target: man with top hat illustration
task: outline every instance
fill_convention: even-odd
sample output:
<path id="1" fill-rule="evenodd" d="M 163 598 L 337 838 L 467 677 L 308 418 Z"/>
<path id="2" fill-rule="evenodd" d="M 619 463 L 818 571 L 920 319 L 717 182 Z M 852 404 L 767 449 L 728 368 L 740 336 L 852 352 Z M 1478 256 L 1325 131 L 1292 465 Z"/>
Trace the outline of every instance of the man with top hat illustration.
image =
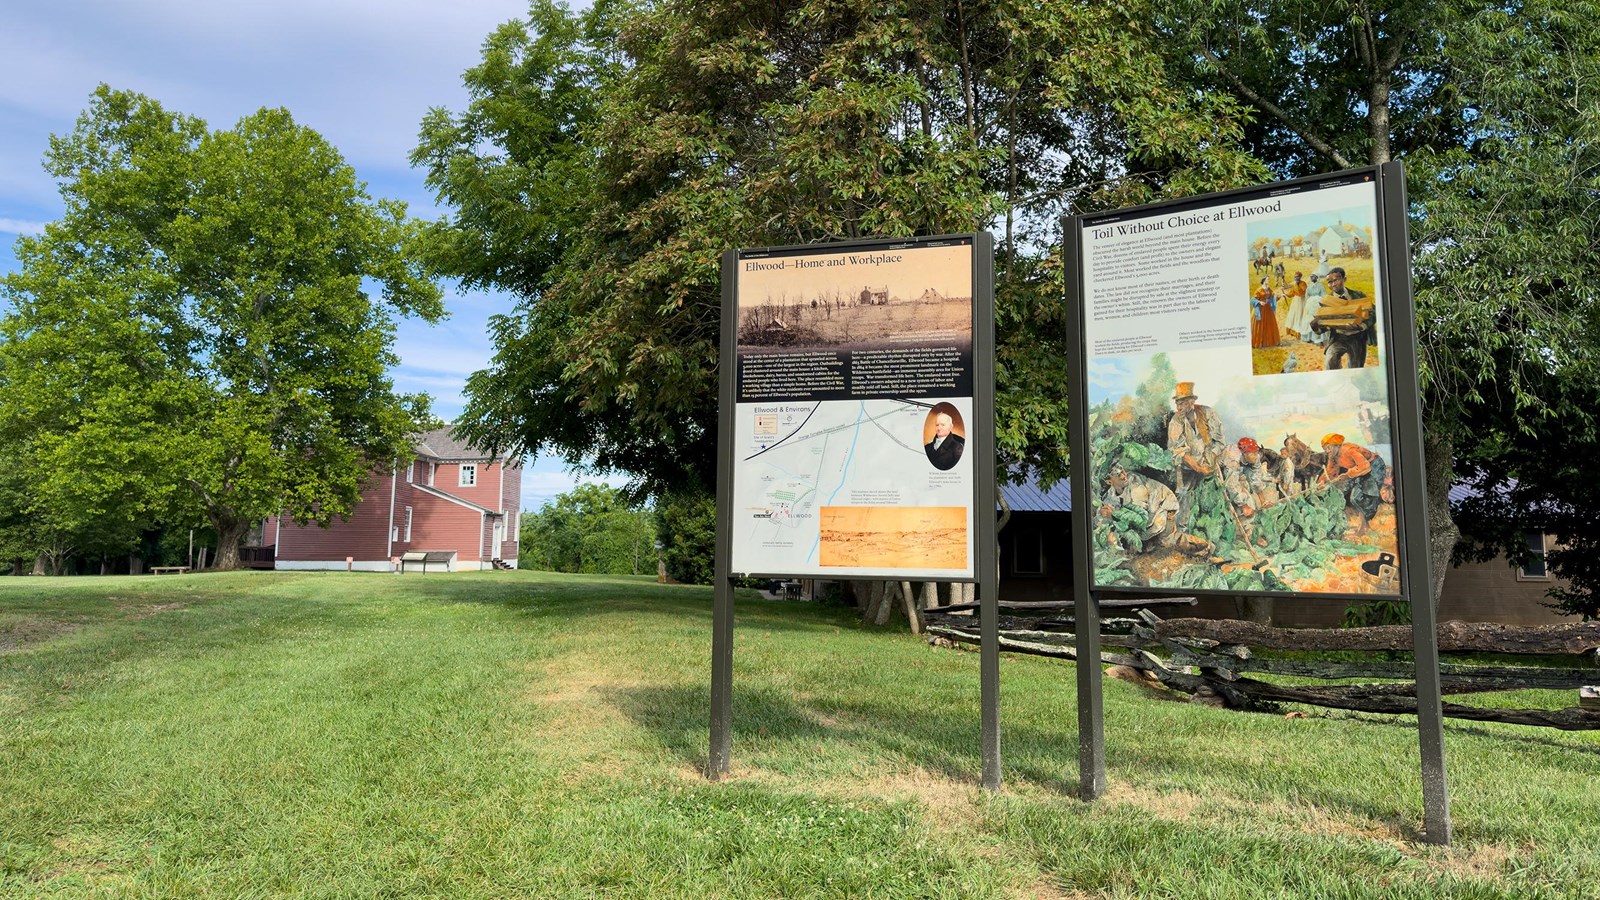
<path id="1" fill-rule="evenodd" d="M 1192 502 L 1194 492 L 1204 480 L 1216 472 L 1222 458 L 1225 442 L 1219 417 L 1211 407 L 1198 404 L 1193 382 L 1178 382 L 1173 398 L 1175 412 L 1169 421 L 1167 448 L 1172 453 L 1176 475 L 1176 492 L 1179 503 L 1179 529 L 1186 531 L 1192 527 Z"/>

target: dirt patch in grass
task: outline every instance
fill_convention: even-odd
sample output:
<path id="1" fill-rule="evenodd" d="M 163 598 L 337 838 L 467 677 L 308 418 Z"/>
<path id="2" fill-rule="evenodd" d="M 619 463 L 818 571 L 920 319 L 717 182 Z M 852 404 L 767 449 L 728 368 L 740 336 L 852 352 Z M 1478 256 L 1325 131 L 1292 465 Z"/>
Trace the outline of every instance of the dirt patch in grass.
<path id="1" fill-rule="evenodd" d="M 82 623 L 60 620 L 33 618 L 24 618 L 13 623 L 4 631 L 0 633 L 0 653 L 5 653 L 36 645 L 73 632 L 83 627 Z"/>
<path id="2" fill-rule="evenodd" d="M 595 777 L 623 777 L 635 766 L 636 759 L 625 747 L 620 732 L 631 727 L 628 717 L 612 700 L 616 693 L 639 687 L 639 681 L 615 674 L 582 659 L 564 658 L 537 668 L 538 676 L 524 691 L 524 700 L 548 714 L 533 730 L 519 739 L 521 743 L 555 759 L 567 778 L 578 780 Z"/>
<path id="3" fill-rule="evenodd" d="M 1164 820 L 1186 822 L 1195 819 L 1197 811 L 1206 801 L 1198 795 L 1182 790 L 1163 793 L 1148 789 L 1124 784 L 1118 784 L 1109 788 L 1103 797 L 1106 802 L 1137 806 Z"/>
<path id="4" fill-rule="evenodd" d="M 1497 881 L 1514 861 L 1533 852 L 1498 844 L 1441 848 L 1421 844 L 1422 835 L 1406 822 L 1389 822 L 1344 814 L 1318 806 L 1269 801 L 1257 802 L 1234 798 L 1208 798 L 1183 790 L 1162 793 L 1142 787 L 1116 785 L 1103 797 L 1106 801 L 1136 806 L 1164 820 L 1187 823 L 1202 821 L 1213 824 L 1230 821 L 1270 826 L 1318 837 L 1339 837 L 1385 844 L 1405 856 L 1428 862 L 1430 876 Z"/>
<path id="5" fill-rule="evenodd" d="M 1014 896 L 1029 898 L 1036 898 L 1036 900 L 1089 900 L 1093 895 L 1075 891 L 1068 892 L 1049 882 L 1040 880 L 1016 892 Z"/>
<path id="6" fill-rule="evenodd" d="M 1497 880 L 1503 877 L 1508 867 L 1525 855 L 1531 857 L 1535 851 L 1534 847 L 1525 847 L 1520 850 L 1496 843 L 1471 847 L 1433 848 L 1425 854 L 1433 874 L 1480 880 Z"/>
<path id="7" fill-rule="evenodd" d="M 33 647 L 75 632 L 88 625 L 98 622 L 136 621 L 147 619 L 165 612 L 186 606 L 186 602 L 170 602 L 158 604 L 125 607 L 122 615 L 114 619 L 92 619 L 88 617 L 64 618 L 52 618 L 33 616 L 17 619 L 0 630 L 0 654 Z M 108 597 L 111 602 L 119 602 L 125 598 Z"/>
<path id="8" fill-rule="evenodd" d="M 183 608 L 188 604 L 181 602 L 171 602 L 160 604 L 148 605 L 137 608 L 126 617 L 130 620 L 139 620 L 146 619 L 167 611 Z"/>

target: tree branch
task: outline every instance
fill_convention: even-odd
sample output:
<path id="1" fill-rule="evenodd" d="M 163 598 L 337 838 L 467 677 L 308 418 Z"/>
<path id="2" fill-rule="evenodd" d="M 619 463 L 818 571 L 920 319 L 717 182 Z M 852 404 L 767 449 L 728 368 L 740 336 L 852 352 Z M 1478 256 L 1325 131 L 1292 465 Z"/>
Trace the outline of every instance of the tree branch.
<path id="1" fill-rule="evenodd" d="M 1279 121 L 1291 130 L 1315 150 L 1327 156 L 1342 168 L 1352 168 L 1353 164 L 1328 142 L 1310 131 L 1292 118 L 1286 111 L 1257 93 L 1224 66 L 1221 60 L 1207 47 L 1202 52 L 1215 69 L 1242 97 Z"/>

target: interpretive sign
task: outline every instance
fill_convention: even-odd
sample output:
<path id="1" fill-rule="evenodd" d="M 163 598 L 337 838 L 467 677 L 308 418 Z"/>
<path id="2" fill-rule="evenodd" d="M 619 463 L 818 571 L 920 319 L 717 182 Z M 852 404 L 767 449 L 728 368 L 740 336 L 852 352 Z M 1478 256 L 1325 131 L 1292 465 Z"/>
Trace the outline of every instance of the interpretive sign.
<path id="1" fill-rule="evenodd" d="M 977 267 L 991 265 L 988 236 L 971 235 L 851 244 L 735 251 L 733 292 L 737 324 L 731 436 L 732 466 L 730 572 L 801 576 L 967 579 L 975 572 L 975 454 L 966 451 L 977 427 L 991 427 L 974 406 L 974 324 L 978 308 Z"/>
<path id="2" fill-rule="evenodd" d="M 1343 596 L 1399 596 L 1404 558 L 1396 508 L 1391 366 L 1394 357 L 1377 172 L 1375 168 L 1073 219 L 1084 377 L 1074 406 L 1087 411 L 1088 469 L 1082 492 L 1092 530 L 1092 587 Z"/>

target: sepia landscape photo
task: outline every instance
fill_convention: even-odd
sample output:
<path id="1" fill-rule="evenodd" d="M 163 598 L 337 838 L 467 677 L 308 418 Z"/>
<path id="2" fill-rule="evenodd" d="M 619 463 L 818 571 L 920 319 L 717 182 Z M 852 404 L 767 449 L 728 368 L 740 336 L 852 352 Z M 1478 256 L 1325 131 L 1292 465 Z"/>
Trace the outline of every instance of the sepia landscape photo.
<path id="1" fill-rule="evenodd" d="M 915 569 L 964 569 L 968 566 L 967 511 L 965 507 L 825 507 L 821 509 L 820 563 L 830 567 L 873 567 Z"/>
<path id="2" fill-rule="evenodd" d="M 756 270 L 740 273 L 738 342 L 740 353 L 818 349 L 876 349 L 900 346 L 947 346 L 970 352 L 972 323 L 971 247 L 967 245 L 905 248 L 888 253 L 899 261 L 885 264 L 865 264 L 862 260 L 883 257 L 884 251 L 842 253 L 782 259 L 785 268 Z M 808 268 L 792 268 L 802 258 Z"/>

